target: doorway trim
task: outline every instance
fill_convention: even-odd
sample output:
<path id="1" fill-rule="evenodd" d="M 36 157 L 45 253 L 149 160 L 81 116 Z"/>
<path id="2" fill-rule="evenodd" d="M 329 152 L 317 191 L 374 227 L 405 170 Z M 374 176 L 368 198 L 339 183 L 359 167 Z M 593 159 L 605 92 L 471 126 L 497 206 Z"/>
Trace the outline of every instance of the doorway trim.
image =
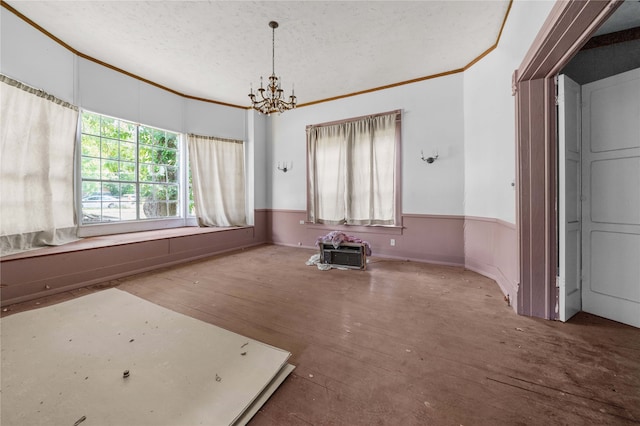
<path id="1" fill-rule="evenodd" d="M 572 58 L 602 23 L 622 4 L 623 0 L 601 0 L 567 1 L 559 0 L 555 4 L 520 66 L 513 75 L 513 87 L 516 105 L 516 171 L 517 181 L 516 208 L 519 261 L 519 280 L 517 300 L 517 312 L 522 315 L 553 319 L 557 319 L 556 304 L 559 296 L 556 285 L 558 255 L 557 244 L 557 174 L 556 170 L 557 158 L 556 130 L 557 126 L 555 98 L 556 94 L 554 77 Z"/>

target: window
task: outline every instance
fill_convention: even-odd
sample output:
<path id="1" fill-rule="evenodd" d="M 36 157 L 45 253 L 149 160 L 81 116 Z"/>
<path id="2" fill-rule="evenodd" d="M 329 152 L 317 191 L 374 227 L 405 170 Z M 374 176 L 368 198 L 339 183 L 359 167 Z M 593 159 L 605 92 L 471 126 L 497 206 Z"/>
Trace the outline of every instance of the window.
<path id="1" fill-rule="evenodd" d="M 400 111 L 393 112 L 317 125 L 307 127 L 308 181 L 308 220 L 313 223 L 360 225 L 396 225 L 399 217 L 399 189 Z"/>
<path id="2" fill-rule="evenodd" d="M 180 187 L 180 134 L 88 112 L 82 112 L 81 146 L 81 224 L 88 224 L 127 221 L 139 221 L 162 218 L 180 217 L 181 192 Z"/>

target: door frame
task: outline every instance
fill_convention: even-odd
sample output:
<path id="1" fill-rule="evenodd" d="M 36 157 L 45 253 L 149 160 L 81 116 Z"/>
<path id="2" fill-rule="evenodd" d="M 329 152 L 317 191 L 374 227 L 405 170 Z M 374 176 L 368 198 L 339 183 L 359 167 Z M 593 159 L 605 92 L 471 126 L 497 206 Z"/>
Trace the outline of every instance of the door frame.
<path id="1" fill-rule="evenodd" d="M 520 66 L 513 74 L 513 88 L 516 105 L 516 213 L 519 259 L 519 279 L 517 301 L 517 312 L 522 315 L 533 316 L 548 319 L 557 319 L 555 307 L 559 297 L 556 282 L 558 257 L 556 228 L 557 224 L 557 134 L 554 76 L 560 72 L 603 22 L 622 4 L 623 0 L 605 0 L 566 1 L 560 0 L 555 4 Z"/>

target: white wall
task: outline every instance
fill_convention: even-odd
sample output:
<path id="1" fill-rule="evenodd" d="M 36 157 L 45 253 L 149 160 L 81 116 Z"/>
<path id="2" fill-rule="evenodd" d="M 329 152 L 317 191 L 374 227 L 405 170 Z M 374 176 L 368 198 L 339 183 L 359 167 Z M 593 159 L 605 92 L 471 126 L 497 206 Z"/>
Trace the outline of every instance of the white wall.
<path id="1" fill-rule="evenodd" d="M 510 185 L 515 179 L 516 170 L 515 145 L 515 100 L 512 94 L 512 74 L 519 66 L 554 4 L 554 1 L 524 1 L 516 0 L 513 4 L 498 47 L 464 73 L 464 127 L 465 181 L 464 207 L 465 215 L 496 218 L 515 224 L 515 189 Z"/>
<path id="2" fill-rule="evenodd" d="M 75 73 L 75 55 L 38 31 L 2 7 L 0 7 L 0 71 L 4 74 L 38 89 L 42 89 L 55 96 L 71 103 L 75 103 L 74 93 L 76 80 Z"/>
<path id="3" fill-rule="evenodd" d="M 403 110 L 402 127 L 402 212 L 407 214 L 463 215 L 464 156 L 463 149 L 463 77 L 461 73 L 338 100 L 299 108 L 280 115 L 272 116 L 272 129 L 268 141 L 272 155 L 268 155 L 267 173 L 272 189 L 269 207 L 275 209 L 306 210 L 306 125 L 326 122 L 399 109 Z M 432 164 L 427 164 L 420 159 L 422 149 L 426 157 L 437 151 L 441 157 Z M 293 168 L 286 173 L 276 170 L 277 161 L 293 162 Z"/>
<path id="4" fill-rule="evenodd" d="M 247 174 L 248 182 L 253 182 L 254 188 L 254 209 L 263 209 L 267 208 L 267 196 L 268 192 L 266 163 L 265 159 L 267 155 L 267 117 L 250 109 L 247 113 L 249 125 L 249 136 L 250 146 L 253 151 L 253 157 L 255 160 L 253 170 Z"/>
<path id="5" fill-rule="evenodd" d="M 186 99 L 185 102 L 186 106 L 184 110 L 184 124 L 183 131 L 186 133 L 193 133 L 201 135 L 247 140 L 247 117 L 246 110 L 238 108 L 233 108 L 208 102 Z"/>

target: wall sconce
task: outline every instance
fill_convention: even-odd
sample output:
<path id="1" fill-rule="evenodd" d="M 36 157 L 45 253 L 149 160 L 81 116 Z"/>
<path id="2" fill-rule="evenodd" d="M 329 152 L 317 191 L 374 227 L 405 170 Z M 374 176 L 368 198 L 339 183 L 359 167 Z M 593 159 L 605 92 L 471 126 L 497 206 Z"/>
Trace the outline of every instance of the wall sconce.
<path id="1" fill-rule="evenodd" d="M 291 170 L 293 165 L 292 161 L 290 167 L 289 165 L 288 167 L 287 162 L 284 162 L 281 168 L 281 162 L 278 162 L 277 167 L 277 169 L 282 171 L 285 173 L 289 170 Z"/>
<path id="2" fill-rule="evenodd" d="M 427 158 L 424 157 L 423 151 L 421 151 L 421 159 L 429 164 L 433 163 L 439 156 L 437 152 L 436 152 L 434 156 L 431 156 Z"/>

